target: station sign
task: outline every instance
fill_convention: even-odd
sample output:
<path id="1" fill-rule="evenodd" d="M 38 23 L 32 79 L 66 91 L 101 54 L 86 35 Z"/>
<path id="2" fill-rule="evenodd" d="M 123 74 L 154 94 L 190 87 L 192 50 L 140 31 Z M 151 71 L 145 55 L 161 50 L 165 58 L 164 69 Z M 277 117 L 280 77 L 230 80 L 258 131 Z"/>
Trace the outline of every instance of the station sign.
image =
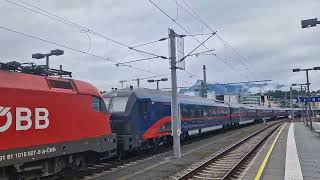
<path id="1" fill-rule="evenodd" d="M 309 97 L 307 97 L 300 96 L 296 98 L 296 100 L 298 103 L 307 102 L 320 102 L 320 96 L 310 97 L 309 101 L 308 98 Z"/>

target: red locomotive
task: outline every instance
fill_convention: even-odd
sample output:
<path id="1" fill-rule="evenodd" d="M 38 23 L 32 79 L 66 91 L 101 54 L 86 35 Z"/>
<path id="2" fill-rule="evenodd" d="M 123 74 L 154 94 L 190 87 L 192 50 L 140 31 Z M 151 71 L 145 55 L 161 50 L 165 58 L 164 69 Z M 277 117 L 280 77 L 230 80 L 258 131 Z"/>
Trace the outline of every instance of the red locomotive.
<path id="1" fill-rule="evenodd" d="M 30 176 L 36 171 L 44 176 L 48 176 L 56 173 L 68 167 L 77 168 L 82 166 L 87 162 L 89 155 L 97 153 L 102 154 L 106 157 L 110 157 L 116 155 L 117 142 L 116 141 L 116 135 L 112 133 L 109 120 L 105 104 L 98 90 L 93 86 L 87 82 L 65 78 L 50 77 L 50 75 L 71 75 L 71 73 L 66 71 L 62 71 L 31 65 L 22 65 L 15 62 L 13 63 L 0 63 L 0 140 L 0 180 L 3 176 L 8 178 L 8 174 L 14 174 L 20 177 L 26 176 Z"/>

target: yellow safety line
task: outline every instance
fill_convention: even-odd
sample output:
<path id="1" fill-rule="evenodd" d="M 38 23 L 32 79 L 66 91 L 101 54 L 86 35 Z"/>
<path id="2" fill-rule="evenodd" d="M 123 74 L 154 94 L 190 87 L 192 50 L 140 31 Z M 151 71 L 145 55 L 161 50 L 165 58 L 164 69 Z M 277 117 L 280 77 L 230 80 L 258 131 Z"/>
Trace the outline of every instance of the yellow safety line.
<path id="1" fill-rule="evenodd" d="M 254 180 L 260 180 L 260 178 L 264 170 L 270 156 L 272 152 L 276 142 L 277 142 L 278 138 L 281 133 L 283 129 L 286 125 L 288 123 L 285 123 L 280 130 L 273 142 L 271 147 L 270 148 L 263 161 L 259 169 L 259 170 L 256 175 Z"/>

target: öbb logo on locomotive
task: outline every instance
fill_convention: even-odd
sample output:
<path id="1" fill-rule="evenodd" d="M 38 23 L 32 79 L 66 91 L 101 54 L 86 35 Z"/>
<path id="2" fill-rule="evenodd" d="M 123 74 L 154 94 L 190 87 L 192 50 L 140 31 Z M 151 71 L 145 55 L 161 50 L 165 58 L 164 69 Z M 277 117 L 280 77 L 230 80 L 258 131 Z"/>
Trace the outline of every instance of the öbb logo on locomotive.
<path id="1" fill-rule="evenodd" d="M 35 108 L 34 111 L 34 117 L 31 109 L 24 107 L 16 107 L 15 110 L 15 116 L 13 116 L 11 111 L 9 110 L 12 110 L 12 107 L 4 107 L 0 106 L 0 126 L 0 133 L 6 131 L 11 127 L 13 122 L 13 118 L 15 117 L 15 123 L 16 121 L 15 130 L 18 131 L 23 131 L 31 129 L 33 124 L 33 118 L 34 120 L 34 128 L 37 129 L 45 129 L 49 127 L 49 111 L 45 108 Z M 4 122 L 6 123 L 1 123 Z"/>

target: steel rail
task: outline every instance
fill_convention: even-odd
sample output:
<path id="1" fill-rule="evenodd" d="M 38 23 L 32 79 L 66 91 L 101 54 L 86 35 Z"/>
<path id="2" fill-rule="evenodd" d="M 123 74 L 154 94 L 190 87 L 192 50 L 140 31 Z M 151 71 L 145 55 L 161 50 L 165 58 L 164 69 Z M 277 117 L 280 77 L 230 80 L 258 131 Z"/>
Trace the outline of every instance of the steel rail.
<path id="1" fill-rule="evenodd" d="M 226 149 L 215 156 L 209 159 L 203 163 L 197 166 L 190 171 L 183 175 L 174 179 L 180 180 L 193 179 L 192 177 L 210 165 L 211 165 L 216 161 L 224 157 L 227 157 L 228 153 L 233 152 L 231 151 L 235 150 L 246 142 L 247 142 L 252 138 L 263 132 L 268 129 L 276 125 L 279 125 L 269 133 L 261 140 L 256 144 L 231 168 L 230 169 L 221 179 L 228 179 L 232 177 L 232 176 L 246 160 L 254 152 L 262 145 L 269 136 L 281 126 L 282 120 L 281 122 L 275 123 L 264 128 L 246 137 L 235 144 Z"/>
<path id="2" fill-rule="evenodd" d="M 281 127 L 281 123 L 280 125 L 269 133 L 256 145 L 237 163 L 222 179 L 227 179 L 231 177 L 234 173 L 234 172 L 238 170 L 241 166 L 250 156 L 251 155 L 258 149 L 260 148 L 263 143 L 267 140 L 267 138 L 279 128 Z"/>

